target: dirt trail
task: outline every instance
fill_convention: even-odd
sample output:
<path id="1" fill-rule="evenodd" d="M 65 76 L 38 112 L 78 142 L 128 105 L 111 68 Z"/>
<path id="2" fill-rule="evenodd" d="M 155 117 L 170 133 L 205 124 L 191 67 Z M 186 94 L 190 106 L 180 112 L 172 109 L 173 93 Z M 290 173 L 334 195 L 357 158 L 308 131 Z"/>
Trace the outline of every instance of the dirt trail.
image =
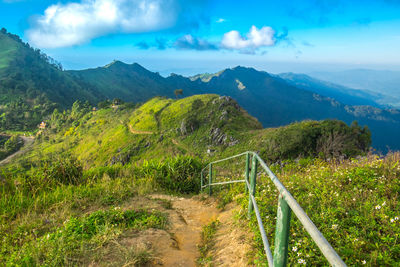
<path id="1" fill-rule="evenodd" d="M 196 266 L 196 260 L 199 256 L 197 245 L 200 243 L 200 234 L 203 226 L 218 218 L 219 212 L 215 206 L 211 204 L 205 204 L 194 198 L 183 198 L 161 195 L 155 195 L 152 197 L 170 200 L 172 203 L 173 210 L 170 210 L 169 215 L 171 225 L 171 229 L 170 231 L 172 240 L 175 241 L 171 246 L 162 247 L 160 252 L 162 256 L 161 259 L 164 266 Z"/>
<path id="2" fill-rule="evenodd" d="M 251 247 L 247 242 L 249 234 L 245 232 L 233 222 L 233 214 L 235 210 L 232 206 L 228 205 L 224 211 L 220 211 L 216 206 L 215 199 L 211 198 L 201 201 L 199 197 L 185 198 L 159 194 L 155 194 L 148 197 L 147 200 L 134 200 L 121 208 L 132 208 L 132 204 L 137 208 L 156 209 L 168 214 L 170 224 L 167 230 L 154 229 L 150 229 L 140 232 L 126 233 L 123 238 L 118 241 L 119 246 L 127 248 L 149 249 L 154 253 L 153 261 L 145 266 L 159 266 L 194 267 L 199 256 L 198 244 L 201 244 L 201 237 L 202 227 L 217 219 L 221 222 L 216 235 L 214 248 L 210 251 L 213 258 L 212 266 L 248 266 L 247 261 L 246 252 L 250 251 Z M 160 200 L 168 202 L 173 205 L 169 208 L 161 208 L 159 202 Z M 116 259 L 113 255 L 110 259 Z"/>
<path id="3" fill-rule="evenodd" d="M 21 136 L 21 138 L 24 142 L 24 146 L 21 149 L 10 155 L 6 158 L 1 161 L 0 162 L 0 166 L 3 165 L 7 164 L 15 157 L 26 152 L 26 151 L 30 149 L 31 144 L 33 143 L 34 139 L 33 137 L 29 137 Z"/>

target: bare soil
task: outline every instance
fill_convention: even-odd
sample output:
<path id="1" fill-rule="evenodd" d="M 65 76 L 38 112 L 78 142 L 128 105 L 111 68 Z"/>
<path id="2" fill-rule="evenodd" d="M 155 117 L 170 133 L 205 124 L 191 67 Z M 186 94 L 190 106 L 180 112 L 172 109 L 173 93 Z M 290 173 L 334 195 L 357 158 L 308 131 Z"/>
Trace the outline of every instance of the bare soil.
<path id="1" fill-rule="evenodd" d="M 218 209 L 214 198 L 208 198 L 201 200 L 199 196 L 188 198 L 157 194 L 153 194 L 146 198 L 143 197 L 134 199 L 120 208 L 137 208 L 156 209 L 168 214 L 170 224 L 167 230 L 151 229 L 139 232 L 135 231 L 128 231 L 121 236 L 112 244 L 110 244 L 107 255 L 104 254 L 100 262 L 89 264 L 93 266 L 178 266 L 186 267 L 197 266 L 196 262 L 199 256 L 198 245 L 201 241 L 201 237 L 202 227 L 218 219 L 221 223 L 216 235 L 215 244 L 211 252 L 213 257 L 212 266 L 248 266 L 247 261 L 246 253 L 252 249 L 248 242 L 248 233 L 244 232 L 239 226 L 234 223 L 233 216 L 236 209 L 234 205 L 228 205 L 223 212 Z M 126 252 L 135 251 L 140 251 L 142 250 L 151 251 L 153 260 L 144 265 L 136 264 L 128 259 Z M 173 206 L 167 207 L 160 202 L 164 201 L 169 202 Z"/>

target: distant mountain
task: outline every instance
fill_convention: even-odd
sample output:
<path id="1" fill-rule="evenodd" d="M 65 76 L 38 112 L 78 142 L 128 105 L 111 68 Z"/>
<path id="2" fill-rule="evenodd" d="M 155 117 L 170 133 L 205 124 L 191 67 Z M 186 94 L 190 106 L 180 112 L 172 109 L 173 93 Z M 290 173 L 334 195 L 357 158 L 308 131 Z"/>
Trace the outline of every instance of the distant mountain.
<path id="1" fill-rule="evenodd" d="M 169 87 L 165 79 L 157 73 L 152 72 L 148 70 L 136 63 L 130 64 L 126 64 L 120 61 L 113 61 L 113 62 L 103 67 L 77 71 L 67 71 L 77 80 L 89 84 L 94 87 L 102 95 L 110 99 L 117 98 L 123 99 L 124 101 L 143 102 L 155 96 L 166 96 L 170 97 L 174 96 L 174 89 Z"/>
<path id="2" fill-rule="evenodd" d="M 318 120 L 333 118 L 342 120 L 349 124 L 356 119 L 362 125 L 368 125 L 372 132 L 373 146 L 381 151 L 387 151 L 388 147 L 396 150 L 400 149 L 400 143 L 398 137 L 400 134 L 400 111 L 393 109 L 384 109 L 368 106 L 357 106 L 345 105 L 330 97 L 326 97 L 297 87 L 282 78 L 271 75 L 266 72 L 256 70 L 252 68 L 237 67 L 232 69 L 227 69 L 211 77 L 208 82 L 204 82 L 200 77 L 194 80 L 198 87 L 207 92 L 228 95 L 232 97 L 253 116 L 259 119 L 264 127 L 275 127 L 285 125 L 295 121 L 299 121 L 307 119 Z M 186 78 L 180 77 L 181 82 Z M 177 80 L 178 76 L 173 78 Z"/>
<path id="3" fill-rule="evenodd" d="M 309 75 L 316 78 L 345 86 L 356 89 L 367 90 L 381 94 L 381 97 L 376 100 L 382 104 L 388 104 L 398 108 L 400 108 L 400 71 L 373 70 L 365 69 L 353 69 L 355 70 L 350 70 L 335 72 L 315 72 L 309 73 Z"/>
<path id="4" fill-rule="evenodd" d="M 319 94 L 325 96 L 333 98 L 338 101 L 344 104 L 349 105 L 368 105 L 378 107 L 384 107 L 384 106 L 376 102 L 376 99 L 382 98 L 384 96 L 378 93 L 377 93 L 353 89 L 347 87 L 313 78 L 305 74 L 287 73 L 282 73 L 277 76 L 285 80 L 289 83 L 299 88 Z"/>

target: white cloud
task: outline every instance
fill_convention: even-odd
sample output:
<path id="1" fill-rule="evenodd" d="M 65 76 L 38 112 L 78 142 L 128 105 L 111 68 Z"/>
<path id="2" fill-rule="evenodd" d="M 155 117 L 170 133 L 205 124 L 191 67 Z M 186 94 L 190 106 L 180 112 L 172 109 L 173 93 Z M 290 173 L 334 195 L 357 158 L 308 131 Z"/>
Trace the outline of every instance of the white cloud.
<path id="1" fill-rule="evenodd" d="M 259 29 L 253 25 L 251 28 L 249 34 L 248 32 L 245 39 L 239 32 L 234 30 L 229 32 L 225 33 L 221 42 L 221 47 L 226 49 L 246 51 L 253 51 L 261 47 L 270 46 L 275 45 L 275 40 L 274 38 L 275 32 L 270 26 L 265 26 Z"/>
<path id="2" fill-rule="evenodd" d="M 221 23 L 226 22 L 226 19 L 222 18 L 218 18 L 220 19 L 216 20 L 217 23 Z"/>
<path id="3" fill-rule="evenodd" d="M 81 44 L 89 41 L 94 38 L 111 33 L 120 32 L 129 33 L 133 33 L 162 30 L 172 27 L 176 22 L 178 16 L 177 11 L 177 0 L 82 0 L 78 3 L 56 4 L 48 7 L 43 15 L 34 18 L 34 26 L 26 32 L 30 43 L 41 48 L 52 48 L 69 46 Z"/>

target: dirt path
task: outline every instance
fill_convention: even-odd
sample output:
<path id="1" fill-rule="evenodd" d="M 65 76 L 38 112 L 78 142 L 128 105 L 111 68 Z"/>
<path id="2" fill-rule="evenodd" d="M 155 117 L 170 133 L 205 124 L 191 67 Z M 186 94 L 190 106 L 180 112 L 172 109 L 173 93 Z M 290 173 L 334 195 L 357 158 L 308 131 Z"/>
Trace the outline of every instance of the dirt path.
<path id="1" fill-rule="evenodd" d="M 0 162 L 0 166 L 3 165 L 7 164 L 15 157 L 26 152 L 28 150 L 29 150 L 34 140 L 34 138 L 33 137 L 29 137 L 21 136 L 21 138 L 24 142 L 24 146 L 21 149 L 10 155 L 6 158 L 1 161 Z"/>
<path id="2" fill-rule="evenodd" d="M 127 124 L 130 132 L 133 134 L 145 134 L 150 135 L 154 133 L 150 131 L 141 131 L 133 129 L 131 125 L 129 124 Z"/>
<path id="3" fill-rule="evenodd" d="M 199 253 L 198 246 L 201 242 L 201 233 L 204 226 L 216 220 L 221 222 L 215 237 L 215 243 L 214 247 L 211 251 L 212 259 L 212 266 L 247 266 L 247 260 L 246 253 L 251 250 L 251 246 L 246 243 L 249 235 L 234 223 L 233 216 L 235 209 L 228 205 L 224 211 L 217 210 L 215 198 L 211 198 L 201 201 L 199 196 L 189 198 L 185 198 L 158 194 L 154 194 L 143 199 L 143 197 L 135 199 L 123 206 L 122 209 L 131 209 L 133 205 L 137 209 L 143 208 L 148 209 L 156 209 L 168 214 L 170 224 L 166 230 L 156 229 L 150 229 L 139 232 L 125 233 L 123 237 L 118 240 L 118 246 L 127 250 L 132 248 L 137 251 L 143 249 L 152 251 L 153 256 L 153 260 L 145 266 L 155 266 L 192 267 L 197 266 L 196 262 L 200 255 Z M 103 262 L 104 263 L 115 261 L 117 253 L 109 256 L 109 261 Z M 169 202 L 169 207 L 163 207 L 162 202 Z"/>
<path id="4" fill-rule="evenodd" d="M 163 195 L 155 195 L 152 197 L 168 200 L 172 202 L 172 210 L 170 210 L 169 215 L 171 226 L 170 233 L 173 241 L 171 246 L 162 247 L 160 252 L 162 264 L 165 266 L 196 266 L 196 260 L 199 256 L 197 245 L 200 243 L 200 235 L 203 226 L 218 218 L 220 212 L 218 210 L 213 204 L 206 204 L 194 198 L 181 198 Z"/>

